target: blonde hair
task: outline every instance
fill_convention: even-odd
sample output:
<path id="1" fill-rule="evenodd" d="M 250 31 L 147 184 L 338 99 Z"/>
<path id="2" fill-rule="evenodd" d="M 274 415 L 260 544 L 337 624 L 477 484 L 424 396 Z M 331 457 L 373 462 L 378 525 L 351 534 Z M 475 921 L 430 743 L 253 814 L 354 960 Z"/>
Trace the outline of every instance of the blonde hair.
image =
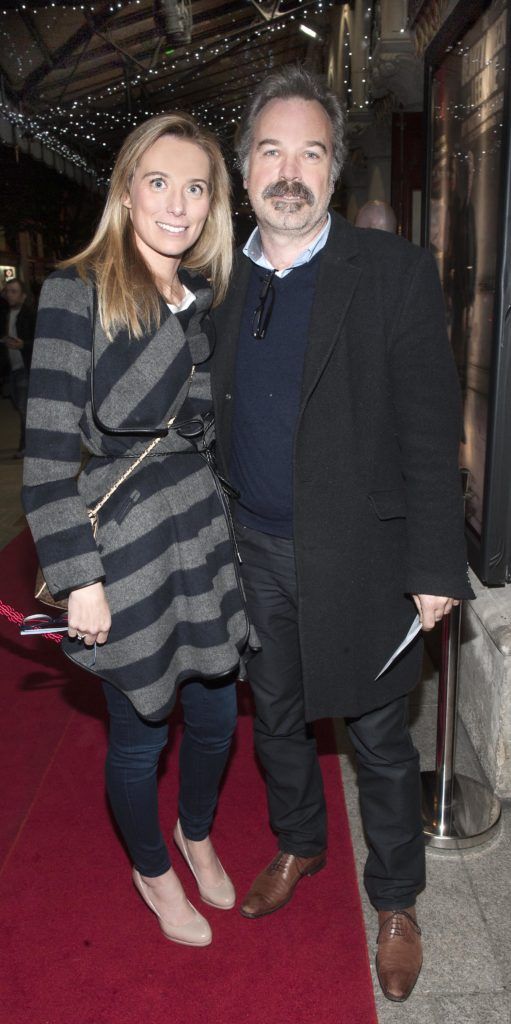
<path id="1" fill-rule="evenodd" d="M 99 314 L 103 328 L 110 339 L 116 330 L 127 328 L 134 337 L 140 338 L 150 324 L 159 325 L 161 321 L 160 295 L 153 274 L 137 248 L 129 211 L 123 204 L 139 161 L 146 151 L 162 136 L 173 135 L 194 143 L 205 152 L 209 159 L 211 176 L 209 185 L 210 207 L 203 230 L 196 242 L 183 256 L 182 265 L 188 269 L 200 271 L 211 280 L 216 303 L 220 302 L 226 293 L 232 262 L 232 222 L 230 206 L 230 181 L 219 144 L 212 134 L 200 126 L 186 113 L 173 112 L 154 117 L 135 128 L 124 141 L 113 168 L 108 195 L 102 217 L 92 240 L 83 251 L 63 263 L 63 267 L 75 266 L 82 278 L 92 277 L 97 285 Z"/>

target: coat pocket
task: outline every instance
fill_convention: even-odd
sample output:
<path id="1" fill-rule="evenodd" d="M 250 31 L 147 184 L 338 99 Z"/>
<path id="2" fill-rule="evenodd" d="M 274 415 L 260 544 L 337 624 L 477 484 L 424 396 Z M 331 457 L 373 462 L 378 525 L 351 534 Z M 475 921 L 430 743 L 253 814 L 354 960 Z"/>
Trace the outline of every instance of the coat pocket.
<path id="1" fill-rule="evenodd" d="M 128 495 L 123 498 L 115 512 L 113 517 L 119 526 L 120 526 L 130 511 L 138 502 L 141 496 L 139 489 L 133 489 Z"/>
<path id="2" fill-rule="evenodd" d="M 369 500 L 374 511 L 380 520 L 387 520 L 406 517 L 406 503 L 404 495 L 401 489 L 396 489 L 373 491 L 368 496 Z"/>

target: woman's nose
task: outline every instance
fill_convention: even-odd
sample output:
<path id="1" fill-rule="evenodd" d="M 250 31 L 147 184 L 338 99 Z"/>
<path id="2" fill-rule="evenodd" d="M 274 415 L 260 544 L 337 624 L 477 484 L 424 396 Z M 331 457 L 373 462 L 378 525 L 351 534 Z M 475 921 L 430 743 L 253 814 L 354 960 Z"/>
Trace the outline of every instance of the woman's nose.
<path id="1" fill-rule="evenodd" d="M 167 210 L 177 216 L 183 215 L 185 211 L 185 199 L 180 189 L 171 189 L 167 196 Z"/>

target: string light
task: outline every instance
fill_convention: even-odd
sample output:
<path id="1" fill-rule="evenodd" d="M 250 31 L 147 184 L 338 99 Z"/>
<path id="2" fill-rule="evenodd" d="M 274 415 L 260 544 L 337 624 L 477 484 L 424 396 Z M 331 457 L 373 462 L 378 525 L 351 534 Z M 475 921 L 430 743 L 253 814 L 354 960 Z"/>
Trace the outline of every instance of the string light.
<path id="1" fill-rule="evenodd" d="M 273 43 L 286 29 L 298 34 L 298 23 L 293 12 L 277 14 L 271 22 L 258 23 L 255 31 L 252 17 L 248 26 L 236 27 L 239 20 L 232 17 L 226 29 L 225 19 L 217 34 L 208 40 L 207 48 L 202 44 L 187 51 L 177 44 L 162 51 L 157 63 L 145 71 L 138 70 L 128 76 L 129 86 L 136 91 L 133 97 L 134 113 L 118 107 L 126 92 L 125 76 L 83 96 L 73 98 L 68 103 L 55 101 L 50 90 L 54 89 L 50 78 L 29 112 L 27 106 L 17 112 L 11 104 L 0 104 L 0 113 L 21 129 L 82 167 L 87 163 L 83 156 L 72 152 L 72 146 L 90 142 L 101 160 L 101 150 L 110 150 L 109 136 L 132 127 L 140 120 L 155 113 L 164 106 L 176 105 L 188 109 L 188 96 L 193 101 L 193 86 L 201 82 L 211 60 L 227 57 L 245 43 L 254 69 L 247 77 L 247 90 L 261 78 L 271 61 Z M 4 11 L 4 22 L 0 21 L 0 40 L 4 65 L 14 84 L 22 84 L 41 68 L 41 52 L 36 41 L 30 37 L 17 15 L 23 9 L 33 16 L 43 40 L 58 28 L 59 37 L 63 35 L 62 19 L 67 19 L 70 36 L 83 24 L 83 19 L 97 11 L 97 4 L 50 5 L 33 10 L 29 4 L 19 4 L 18 12 Z M 226 131 L 239 116 L 244 104 L 235 103 L 219 111 L 217 98 L 194 103 L 191 112 L 218 132 Z M 140 11 L 140 0 L 119 0 L 110 4 L 109 31 L 115 30 L 117 17 Z M 301 17 L 306 17 L 308 9 L 324 16 L 325 9 L 333 6 L 334 0 L 299 0 Z M 239 65 L 237 61 L 223 87 L 239 86 Z M 145 85 L 151 90 L 146 94 L 151 110 L 144 109 L 140 91 Z M 253 36 L 260 51 L 253 56 Z M 23 39 L 22 47 L 18 38 L 21 31 Z M 78 56 L 70 51 L 70 58 Z"/>
<path id="2" fill-rule="evenodd" d="M 323 17 L 334 4 L 334 0 L 294 0 L 293 10 L 279 13 L 270 21 L 262 21 L 252 8 L 248 25 L 250 9 L 236 10 L 236 16 L 224 16 L 217 32 L 208 38 L 208 42 L 186 48 L 176 43 L 163 46 L 154 65 L 144 70 L 132 64 L 128 73 L 119 68 L 119 79 L 69 99 L 65 100 L 65 68 L 59 66 L 60 77 L 47 68 L 42 93 L 17 110 L 11 102 L 0 102 L 0 114 L 18 129 L 47 146 L 100 180 L 104 180 L 105 170 L 117 145 L 119 135 L 160 110 L 174 106 L 189 110 L 196 118 L 220 134 L 230 138 L 233 124 L 238 120 L 244 105 L 239 99 L 219 105 L 217 95 L 193 101 L 194 88 L 201 86 L 210 62 L 217 62 L 222 71 L 222 88 L 248 92 L 277 60 L 273 50 L 287 32 L 287 38 L 299 38 L 299 29 L 309 15 Z M 28 2 L 4 11 L 0 23 L 0 44 L 3 54 L 2 61 L 16 89 L 43 66 L 40 48 L 18 16 L 22 10 L 33 18 L 42 38 L 68 38 L 84 25 L 84 20 L 106 9 L 98 4 L 49 4 L 44 8 L 35 8 Z M 350 32 L 351 13 L 345 14 L 344 48 L 342 52 L 347 100 L 350 109 L 366 109 L 371 104 L 372 24 L 376 4 L 366 1 L 363 12 L 361 69 L 357 68 L 360 93 L 354 94 L 354 85 L 351 81 L 351 60 L 355 47 Z M 152 19 L 152 5 L 141 7 L 141 0 L 110 0 L 108 30 L 111 38 L 118 24 L 135 25 L 142 18 Z M 133 90 L 131 111 L 124 108 L 127 85 Z M 54 100 L 55 76 L 64 94 L 61 100 Z M 79 51 L 69 51 L 69 65 L 80 57 Z M 204 13 L 193 28 L 200 31 Z M 227 73 L 222 58 L 232 63 Z M 242 68 L 250 59 L 251 69 Z"/>

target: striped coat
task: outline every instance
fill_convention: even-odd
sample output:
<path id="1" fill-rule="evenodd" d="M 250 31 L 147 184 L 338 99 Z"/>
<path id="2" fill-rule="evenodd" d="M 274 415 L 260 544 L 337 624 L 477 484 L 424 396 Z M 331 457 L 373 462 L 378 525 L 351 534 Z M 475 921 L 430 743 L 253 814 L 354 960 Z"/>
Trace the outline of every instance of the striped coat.
<path id="1" fill-rule="evenodd" d="M 177 317 L 169 314 L 158 328 L 138 341 L 121 332 L 109 342 L 97 318 L 95 333 L 95 404 L 98 420 L 109 428 L 159 429 L 177 412 L 173 428 L 100 511 L 98 535 L 94 541 L 86 511 L 124 472 L 128 459 L 134 459 L 148 444 L 151 438 L 107 433 L 97 427 L 92 414 L 90 389 L 92 289 L 71 269 L 57 271 L 47 279 L 41 293 L 30 383 L 23 502 L 49 589 L 57 597 L 93 581 L 104 580 L 113 622 L 107 643 L 98 648 L 94 673 L 124 690 L 141 716 L 158 721 L 172 709 L 176 687 L 187 678 L 217 678 L 234 671 L 247 644 L 249 628 L 235 568 L 221 489 L 209 466 L 192 443 L 178 432 L 186 421 L 203 417 L 211 407 L 209 373 L 201 366 L 210 354 L 206 315 L 211 301 L 211 290 L 198 275 L 185 277 L 196 298 L 185 332 Z M 62 646 L 68 658 L 87 668 L 92 657 L 82 644 L 65 637 Z M 90 456 L 78 477 L 84 448 Z M 187 390 L 193 363 L 198 368 Z"/>

